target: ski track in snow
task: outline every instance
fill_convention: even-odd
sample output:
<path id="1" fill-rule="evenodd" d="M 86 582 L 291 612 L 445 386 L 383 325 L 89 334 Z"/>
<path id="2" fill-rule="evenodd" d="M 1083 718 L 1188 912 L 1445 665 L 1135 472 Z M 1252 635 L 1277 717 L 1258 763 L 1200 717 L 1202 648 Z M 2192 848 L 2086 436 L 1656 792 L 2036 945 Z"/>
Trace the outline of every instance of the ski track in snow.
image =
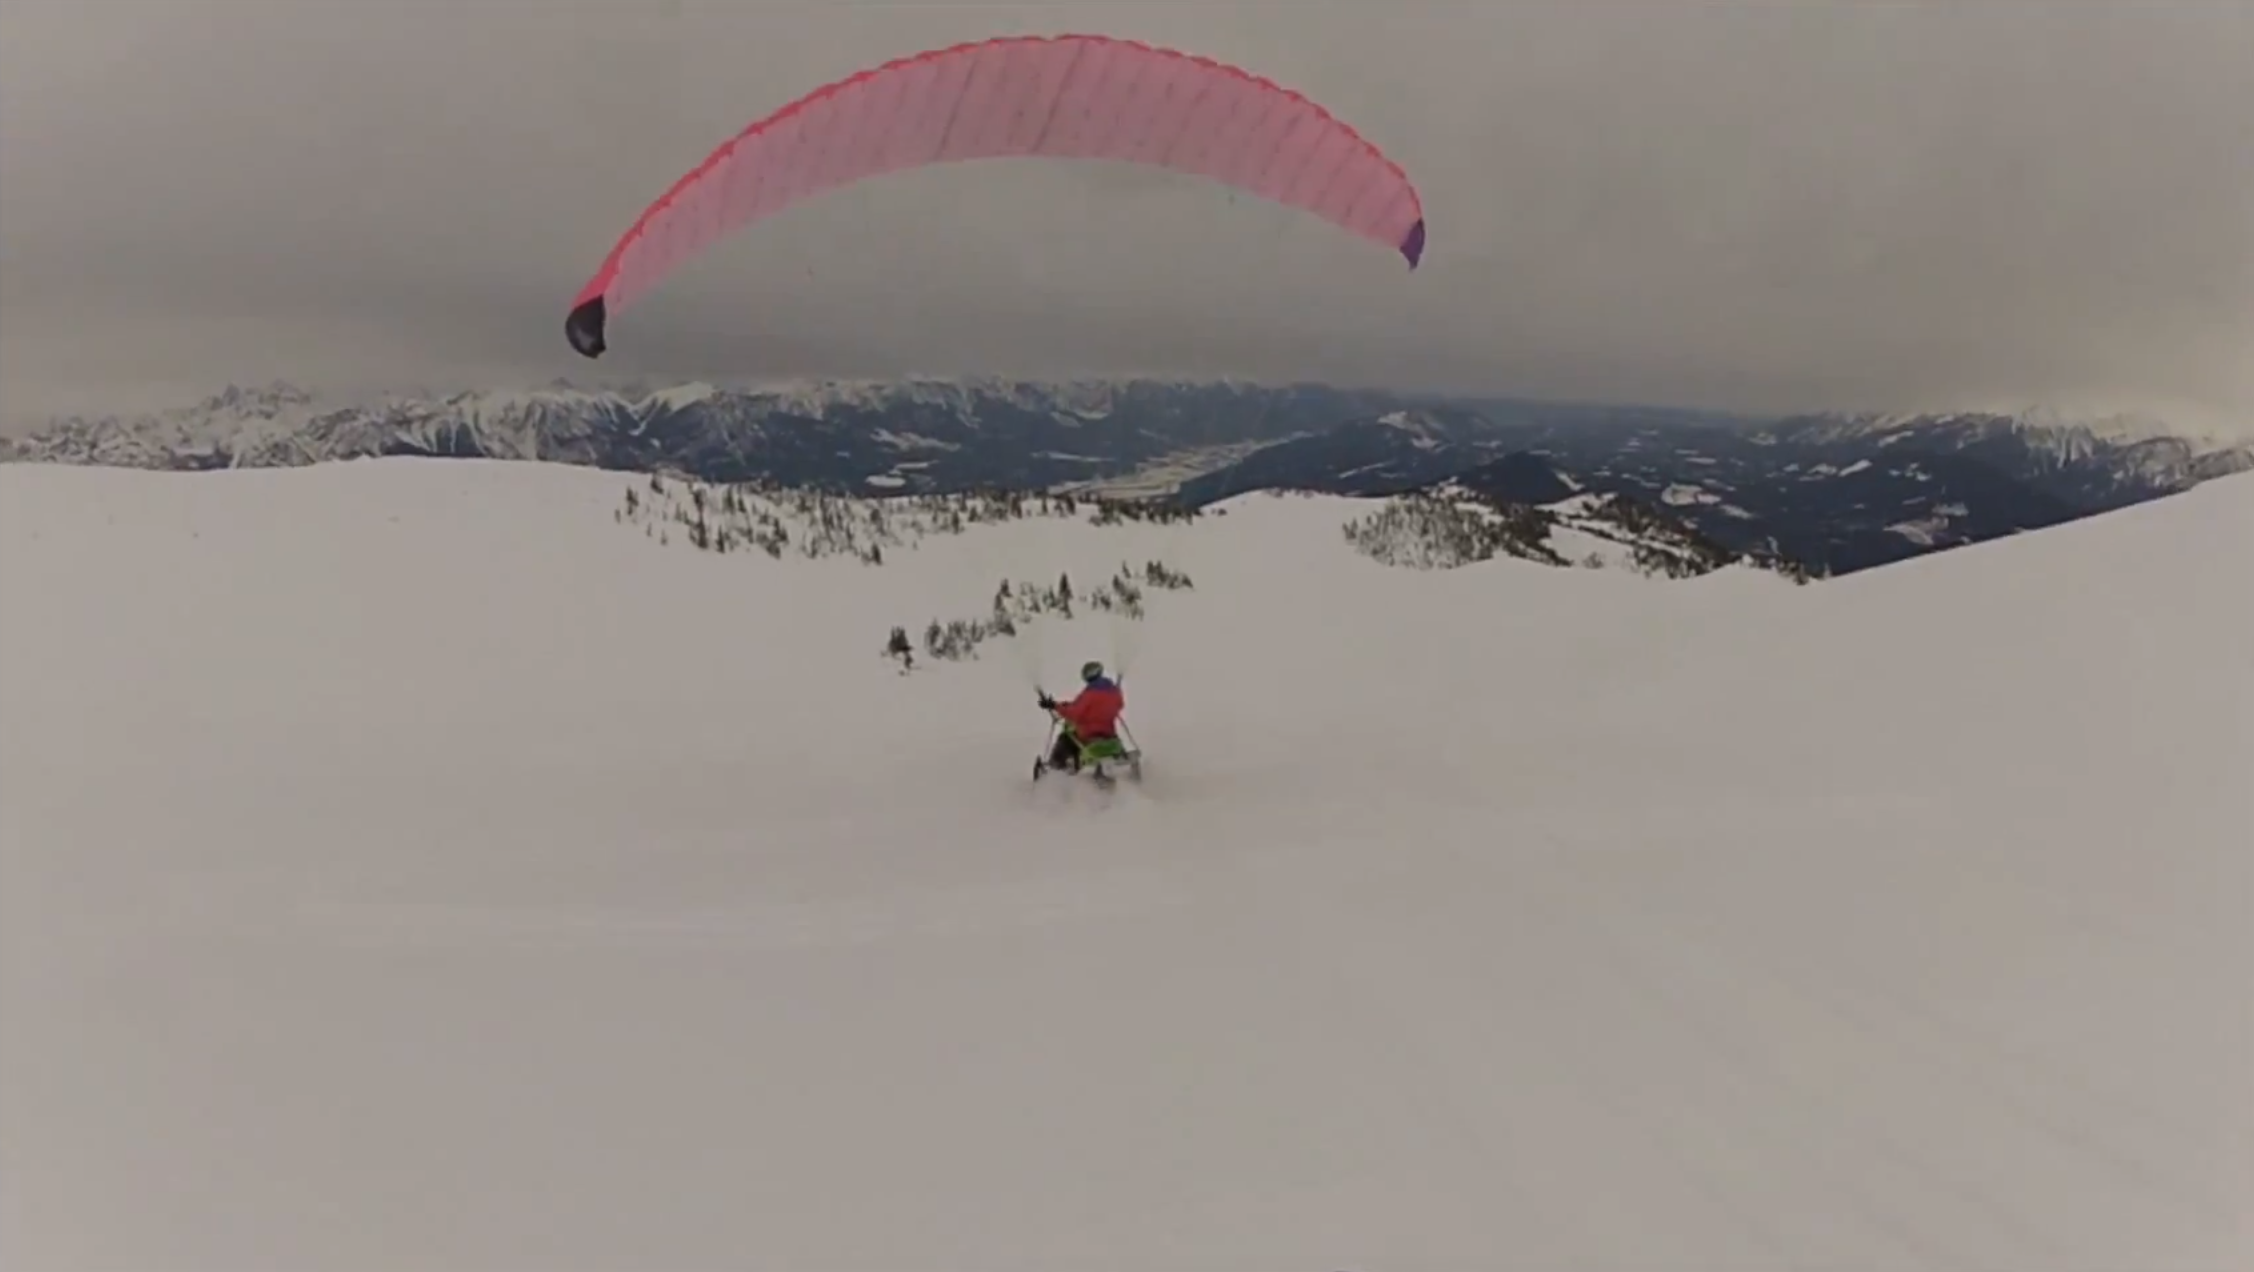
<path id="1" fill-rule="evenodd" d="M 2244 774 L 2254 770 L 2254 477 L 2225 478 L 2169 500 L 1801 589 L 1746 570 L 1673 583 L 1503 559 L 1453 571 L 1387 570 L 1340 540 L 1350 501 L 1252 496 L 1191 527 L 1011 524 L 888 554 L 883 568 L 662 548 L 610 516 L 633 477 L 527 464 L 385 461 L 281 471 L 184 474 L 0 467 L 0 1251 L 9 1267 L 1973 1269 L 2222 1272 L 2254 1265 L 2254 866 Z M 979 612 L 1000 578 L 1096 577 L 1154 556 L 1192 574 L 1194 591 L 1151 593 L 1144 624 L 1084 615 L 900 677 L 877 656 L 887 628 Z M 1123 666 L 1150 780 L 1113 791 L 1027 773 L 1043 726 L 1031 697 L 1090 654 Z"/>

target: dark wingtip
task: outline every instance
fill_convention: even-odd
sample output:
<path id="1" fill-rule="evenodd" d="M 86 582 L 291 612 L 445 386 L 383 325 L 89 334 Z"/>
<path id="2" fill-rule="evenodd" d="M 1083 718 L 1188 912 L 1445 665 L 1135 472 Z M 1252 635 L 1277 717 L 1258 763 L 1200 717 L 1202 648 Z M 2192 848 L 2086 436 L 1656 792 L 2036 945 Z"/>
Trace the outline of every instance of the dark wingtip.
<path id="1" fill-rule="evenodd" d="M 1426 222 L 1420 217 L 1410 229 L 1398 248 L 1413 271 L 1420 263 L 1426 244 Z"/>
<path id="2" fill-rule="evenodd" d="M 607 320 L 607 306 L 603 296 L 598 295 L 572 308 L 565 325 L 566 336 L 575 350 L 590 359 L 599 357 L 606 350 L 605 331 Z"/>

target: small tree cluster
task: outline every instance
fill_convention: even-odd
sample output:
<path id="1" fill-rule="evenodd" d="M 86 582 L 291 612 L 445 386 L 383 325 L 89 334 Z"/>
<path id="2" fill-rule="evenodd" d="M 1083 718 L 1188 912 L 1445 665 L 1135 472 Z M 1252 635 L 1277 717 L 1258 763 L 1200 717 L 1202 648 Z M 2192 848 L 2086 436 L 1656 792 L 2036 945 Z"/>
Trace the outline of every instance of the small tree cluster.
<path id="1" fill-rule="evenodd" d="M 1189 590 L 1195 585 L 1186 573 L 1171 569 L 1158 560 L 1150 560 L 1143 566 L 1142 581 L 1151 586 L 1166 590 Z"/>
<path id="2" fill-rule="evenodd" d="M 1768 548 L 1739 553 L 1724 546 L 1691 525 L 1634 499 L 1614 494 L 1593 509 L 1591 523 L 1583 528 L 1627 545 L 1634 568 L 1645 574 L 1677 578 L 1696 577 L 1739 562 L 1774 572 L 1802 585 L 1811 580 L 1807 566 L 1775 550 L 1773 540 Z"/>
<path id="3" fill-rule="evenodd" d="M 1422 568 L 1452 568 L 1505 554 L 1556 566 L 1573 565 L 1549 541 L 1560 524 L 1620 546 L 1631 568 L 1646 575 L 1679 578 L 1696 577 L 1741 561 L 1806 582 L 1807 570 L 1775 553 L 1736 554 L 1690 526 L 1625 496 L 1612 495 L 1593 502 L 1564 518 L 1549 508 L 1439 492 L 1418 492 L 1388 500 L 1380 509 L 1342 527 L 1347 541 L 1357 550 L 1384 564 Z M 1604 568 L 1605 556 L 1592 550 L 1576 563 L 1589 568 Z"/>
<path id="4" fill-rule="evenodd" d="M 1107 500 L 1096 500 L 1091 524 L 1100 526 L 1131 523 L 1164 524 L 1186 523 L 1197 519 L 1201 514 L 1200 509 L 1165 500 Z"/>
<path id="5" fill-rule="evenodd" d="M 1016 636 L 1024 625 L 1048 614 L 1070 620 L 1078 609 L 1115 613 L 1138 622 L 1146 616 L 1144 587 L 1158 587 L 1164 590 L 1181 590 L 1192 586 L 1187 574 L 1154 561 L 1139 569 L 1123 563 L 1113 575 L 1091 588 L 1076 588 L 1066 572 L 1053 583 L 1001 580 L 986 613 L 978 618 L 931 619 L 923 631 L 922 651 L 933 660 L 954 661 L 976 657 L 978 647 L 991 638 Z M 886 647 L 887 656 L 901 660 L 904 669 L 913 667 L 913 655 L 904 628 L 894 627 Z"/>
<path id="6" fill-rule="evenodd" d="M 884 652 L 885 657 L 900 661 L 903 673 L 914 669 L 914 647 L 904 627 L 896 626 L 891 629 Z"/>
<path id="7" fill-rule="evenodd" d="M 1738 559 L 1738 555 L 1682 523 L 1661 514 L 1632 499 L 1616 496 L 1604 502 L 1599 512 L 1605 522 L 1621 531 L 1635 567 L 1643 573 L 1674 578 L 1696 577 L 1727 565 Z"/>
<path id="8" fill-rule="evenodd" d="M 778 559 L 789 549 L 806 558 L 851 557 L 870 565 L 882 565 L 887 548 L 912 548 L 930 535 L 961 535 L 974 526 L 1037 518 L 1079 518 L 1087 511 L 1091 525 L 1113 525 L 1193 519 L 1198 511 L 1171 504 L 1013 491 L 975 491 L 933 495 L 866 497 L 758 483 L 715 484 L 652 473 L 645 488 L 629 488 L 613 520 L 642 527 L 645 534 L 668 543 L 674 526 L 692 547 L 718 553 L 757 551 Z"/>
<path id="9" fill-rule="evenodd" d="M 1382 564 L 1424 569 L 1453 568 L 1505 554 L 1562 566 L 1568 562 L 1546 542 L 1556 517 L 1545 509 L 1526 505 L 1469 501 L 1422 491 L 1389 499 L 1377 510 L 1341 527 L 1349 545 Z"/>
<path id="10" fill-rule="evenodd" d="M 952 661 L 974 656 L 975 647 L 990 635 L 983 621 L 956 619 L 943 623 L 935 619 L 927 626 L 924 636 L 924 649 L 933 658 Z"/>

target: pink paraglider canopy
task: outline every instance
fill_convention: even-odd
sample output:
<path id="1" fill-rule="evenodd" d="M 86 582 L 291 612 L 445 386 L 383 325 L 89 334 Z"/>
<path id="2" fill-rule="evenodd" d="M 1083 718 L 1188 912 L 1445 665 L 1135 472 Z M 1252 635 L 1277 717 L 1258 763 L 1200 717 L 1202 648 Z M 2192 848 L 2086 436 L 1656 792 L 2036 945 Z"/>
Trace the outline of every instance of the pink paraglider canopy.
<path id="1" fill-rule="evenodd" d="M 874 175 L 936 163 L 1014 156 L 1120 160 L 1203 175 L 1270 200 L 1306 210 L 1341 228 L 1399 251 L 1414 270 L 1425 248 L 1421 200 L 1400 166 L 1312 100 L 1249 72 L 1193 55 L 1103 36 L 999 37 L 913 55 L 827 85 L 746 128 L 673 185 L 619 239 L 574 302 L 565 330 L 574 348 L 591 358 L 605 351 L 607 321 L 698 251 L 735 230 L 815 194 Z"/>

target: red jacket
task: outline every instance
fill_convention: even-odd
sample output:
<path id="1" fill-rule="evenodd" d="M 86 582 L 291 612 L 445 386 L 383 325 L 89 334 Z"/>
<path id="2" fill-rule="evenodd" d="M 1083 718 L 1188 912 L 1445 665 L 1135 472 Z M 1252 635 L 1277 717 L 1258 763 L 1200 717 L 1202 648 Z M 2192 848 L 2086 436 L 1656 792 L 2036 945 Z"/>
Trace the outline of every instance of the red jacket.
<path id="1" fill-rule="evenodd" d="M 1124 696 L 1118 686 L 1108 678 L 1099 678 L 1088 683 L 1085 689 L 1072 700 L 1059 703 L 1054 710 L 1070 727 L 1082 738 L 1115 736 L 1117 719 L 1124 709 Z"/>

